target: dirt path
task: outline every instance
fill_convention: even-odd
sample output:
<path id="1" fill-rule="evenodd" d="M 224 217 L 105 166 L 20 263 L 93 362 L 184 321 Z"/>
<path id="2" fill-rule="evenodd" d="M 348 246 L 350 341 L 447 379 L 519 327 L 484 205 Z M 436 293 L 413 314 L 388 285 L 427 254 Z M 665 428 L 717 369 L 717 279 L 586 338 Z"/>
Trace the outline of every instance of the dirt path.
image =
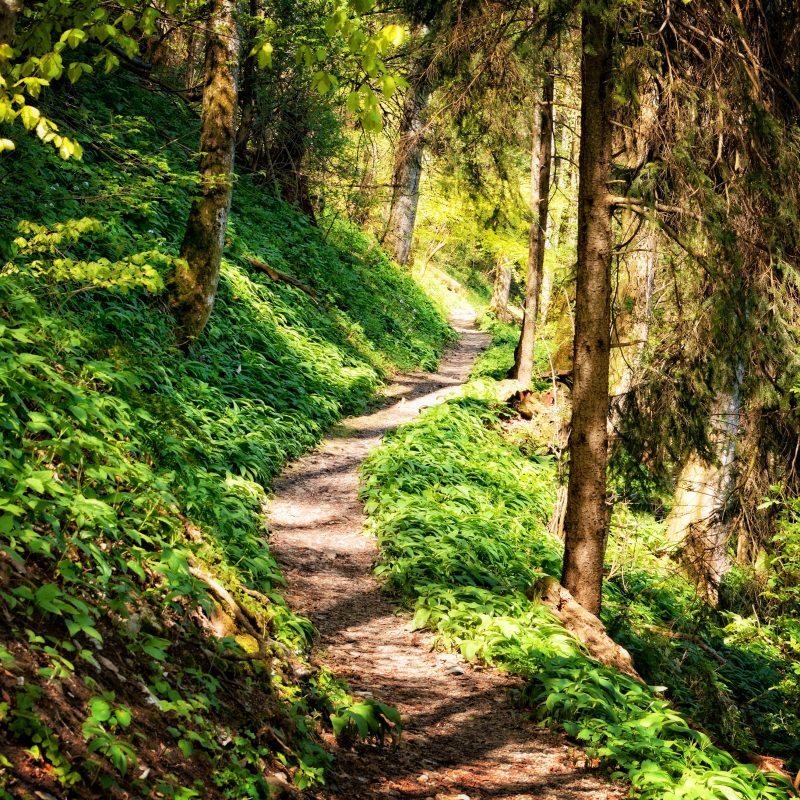
<path id="1" fill-rule="evenodd" d="M 439 373 L 402 376 L 384 394 L 397 401 L 369 415 L 347 420 L 315 451 L 292 466 L 276 484 L 270 511 L 271 545 L 288 581 L 288 599 L 294 609 L 310 618 L 320 631 L 319 658 L 349 683 L 355 693 L 374 696 L 399 707 L 404 723 L 403 742 L 397 751 L 362 745 L 351 751 L 338 751 L 329 786 L 319 797 L 332 798 L 504 799 L 601 800 L 624 797 L 627 792 L 582 767 L 582 757 L 561 737 L 541 729 L 512 707 L 507 694 L 518 682 L 501 672 L 469 665 L 456 655 L 434 652 L 430 635 L 410 631 L 409 620 L 381 592 L 371 573 L 377 553 L 374 541 L 362 533 L 363 514 L 358 495 L 358 467 L 387 431 L 413 418 L 421 409 L 441 401 L 466 379 L 476 355 L 488 345 L 488 337 L 475 329 L 473 317 L 465 308 L 453 319 L 462 339 L 443 359 Z"/>

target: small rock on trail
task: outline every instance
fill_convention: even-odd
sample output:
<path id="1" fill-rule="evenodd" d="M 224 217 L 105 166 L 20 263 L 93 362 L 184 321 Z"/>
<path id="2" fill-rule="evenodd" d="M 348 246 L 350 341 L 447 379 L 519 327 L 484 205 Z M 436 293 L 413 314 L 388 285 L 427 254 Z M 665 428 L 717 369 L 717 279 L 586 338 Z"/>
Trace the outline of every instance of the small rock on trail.
<path id="1" fill-rule="evenodd" d="M 424 408 L 446 399 L 466 380 L 475 357 L 488 345 L 488 336 L 474 328 L 474 311 L 464 308 L 453 320 L 462 338 L 445 356 L 437 373 L 400 375 L 384 394 L 395 402 L 370 414 L 342 422 L 315 452 L 293 464 L 275 484 L 275 496 L 270 507 L 271 548 L 282 567 L 288 583 L 287 599 L 295 610 L 309 617 L 320 631 L 319 657 L 360 696 L 373 696 L 398 707 L 405 727 L 398 749 L 361 744 L 349 751 L 334 747 L 336 760 L 327 786 L 315 796 L 332 800 L 390 798 L 449 800 L 610 800 L 627 796 L 627 791 L 584 766 L 584 758 L 564 737 L 540 728 L 510 703 L 509 692 L 521 682 L 494 669 L 476 669 L 456 655 L 435 652 L 431 636 L 410 630 L 410 618 L 400 613 L 380 589 L 371 572 L 377 553 L 374 541 L 362 533 L 363 513 L 358 497 L 358 467 L 387 431 L 415 417 Z"/>

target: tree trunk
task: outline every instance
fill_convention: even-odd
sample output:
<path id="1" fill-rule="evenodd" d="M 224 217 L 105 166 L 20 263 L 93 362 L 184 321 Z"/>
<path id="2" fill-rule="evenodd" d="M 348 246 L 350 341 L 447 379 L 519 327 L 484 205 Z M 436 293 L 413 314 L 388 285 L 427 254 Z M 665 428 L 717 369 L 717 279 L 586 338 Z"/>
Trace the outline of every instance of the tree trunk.
<path id="1" fill-rule="evenodd" d="M 377 137 L 364 137 L 364 149 L 362 157 L 361 176 L 358 189 L 350 204 L 350 216 L 360 227 L 367 227 L 370 222 L 375 203 L 375 192 L 376 174 L 380 159 Z"/>
<path id="2" fill-rule="evenodd" d="M 667 539 L 676 557 L 707 601 L 717 605 L 720 581 L 731 565 L 728 553 L 729 525 L 725 519 L 726 506 L 734 484 L 735 445 L 740 428 L 742 367 L 737 372 L 732 391 L 718 396 L 711 417 L 711 442 L 714 462 L 705 461 L 696 453 L 691 454 L 682 469 L 676 485 L 673 507 L 667 519 Z"/>
<path id="3" fill-rule="evenodd" d="M 6 44 L 11 42 L 14 36 L 16 20 L 18 16 L 23 10 L 23 5 L 22 0 L 0 0 L 0 44 Z"/>
<path id="4" fill-rule="evenodd" d="M 532 218 L 529 236 L 529 247 L 523 319 L 519 341 L 515 350 L 515 363 L 508 377 L 515 378 L 524 386 L 529 386 L 532 379 L 536 330 L 544 267 L 545 246 L 549 206 L 553 124 L 553 101 L 554 83 L 551 60 L 546 58 L 544 66 L 545 74 L 543 79 L 541 101 L 535 104 L 532 133 L 531 182 L 531 206 Z"/>
<path id="5" fill-rule="evenodd" d="M 512 276 L 512 270 L 506 261 L 497 262 L 493 292 L 490 304 L 490 311 L 496 316 L 498 320 L 505 322 L 511 322 L 513 319 L 509 309 L 509 301 Z"/>
<path id="6" fill-rule="evenodd" d="M 565 522 L 565 552 L 561 582 L 581 605 L 596 615 L 600 609 L 608 517 L 606 504 L 607 423 L 610 337 L 610 272 L 612 241 L 611 208 L 609 197 L 612 157 L 612 36 L 605 17 L 604 3 L 584 11 L 582 20 L 583 48 L 581 68 L 581 135 L 579 165 L 578 233 L 570 465 Z"/>
<path id="7" fill-rule="evenodd" d="M 540 297 L 538 306 L 537 327 L 542 327 L 546 324 L 552 296 L 552 291 L 554 279 L 554 268 L 552 264 L 543 269 Z"/>
<path id="8" fill-rule="evenodd" d="M 239 43 L 235 14 L 236 0 L 214 0 L 207 41 L 204 70 L 204 87 L 200 139 L 200 193 L 193 200 L 181 249 L 181 257 L 186 263 L 176 268 L 172 283 L 171 305 L 178 324 L 179 342 L 183 345 L 191 344 L 203 330 L 212 311 L 216 295 L 231 199 L 234 155 Z"/>
<path id="9" fill-rule="evenodd" d="M 419 198 L 419 188 L 422 170 L 424 114 L 430 94 L 430 83 L 425 73 L 427 69 L 427 63 L 424 68 L 418 68 L 417 74 L 410 84 L 399 129 L 399 141 L 395 157 L 393 176 L 393 191 L 385 240 L 392 256 L 400 265 L 406 265 L 409 260 Z"/>
<path id="10" fill-rule="evenodd" d="M 248 144 L 250 140 L 256 112 L 255 100 L 256 67 L 255 58 L 249 54 L 255 43 L 255 39 L 257 34 L 256 17 L 258 10 L 257 0 L 250 0 L 249 7 L 249 19 L 246 27 L 245 46 L 243 50 L 246 56 L 243 60 L 239 94 L 240 120 L 236 135 L 236 161 L 241 164 L 246 162 Z"/>
<path id="11" fill-rule="evenodd" d="M 640 368 L 642 356 L 649 332 L 652 313 L 652 301 L 658 252 L 657 227 L 629 209 L 623 209 L 621 221 L 621 238 L 626 245 L 614 292 L 616 300 L 612 333 L 613 343 L 610 366 L 611 403 L 609 418 L 609 436 L 616 436 L 631 387 Z M 658 121 L 658 88 L 649 77 L 638 87 L 640 100 L 638 112 L 632 125 L 619 128 L 617 133 L 622 142 L 615 142 L 615 150 L 622 144 L 625 167 L 633 174 L 639 174 L 651 157 L 654 129 Z"/>
<path id="12" fill-rule="evenodd" d="M 610 394 L 609 435 L 614 436 L 619 427 L 625 403 L 641 364 L 642 356 L 649 332 L 652 313 L 652 300 L 657 259 L 657 231 L 649 222 L 642 222 L 638 232 L 630 243 L 630 252 L 625 261 L 626 273 L 618 277 L 616 294 L 620 302 L 614 322 L 614 347 L 611 354 L 610 367 Z M 633 231 L 640 220 L 631 212 L 627 211 L 622 214 L 622 232 Z"/>
<path id="13" fill-rule="evenodd" d="M 197 47 L 199 34 L 190 26 L 186 41 L 186 60 L 184 80 L 185 89 L 190 90 L 194 88 L 195 82 L 195 64 L 197 57 Z"/>

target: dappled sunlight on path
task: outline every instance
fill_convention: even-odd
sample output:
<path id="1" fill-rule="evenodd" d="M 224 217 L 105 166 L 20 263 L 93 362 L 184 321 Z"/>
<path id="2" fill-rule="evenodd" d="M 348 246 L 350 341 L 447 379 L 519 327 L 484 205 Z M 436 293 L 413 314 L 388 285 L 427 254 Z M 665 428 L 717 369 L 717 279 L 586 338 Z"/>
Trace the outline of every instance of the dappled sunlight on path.
<path id="1" fill-rule="evenodd" d="M 288 581 L 287 597 L 293 608 L 309 617 L 320 631 L 319 658 L 348 683 L 356 694 L 374 696 L 400 708 L 405 729 L 399 750 L 362 744 L 351 751 L 337 751 L 330 786 L 318 796 L 329 798 L 489 798 L 569 800 L 609 800 L 626 796 L 624 788 L 605 783 L 601 776 L 583 768 L 581 756 L 560 736 L 543 730 L 513 708 L 508 695 L 518 681 L 494 670 L 466 664 L 459 655 L 434 652 L 430 635 L 411 631 L 409 615 L 399 614 L 371 575 L 377 554 L 374 540 L 362 533 L 363 513 L 358 497 L 358 467 L 387 431 L 414 418 L 421 410 L 453 396 L 467 378 L 474 359 L 488 345 L 488 335 L 475 330 L 473 313 L 463 308 L 452 320 L 462 339 L 445 355 L 438 373 L 400 376 L 383 394 L 391 402 L 373 413 L 344 421 L 318 449 L 290 467 L 275 484 L 270 511 L 271 545 Z"/>

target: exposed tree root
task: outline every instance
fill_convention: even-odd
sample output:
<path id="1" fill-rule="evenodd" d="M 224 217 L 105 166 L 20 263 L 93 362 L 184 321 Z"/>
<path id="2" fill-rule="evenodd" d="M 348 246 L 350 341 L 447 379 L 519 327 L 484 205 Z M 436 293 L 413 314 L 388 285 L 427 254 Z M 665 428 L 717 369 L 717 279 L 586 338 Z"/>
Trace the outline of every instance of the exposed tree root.
<path id="1" fill-rule="evenodd" d="M 241 606 L 224 586 L 214 577 L 195 563 L 188 568 L 191 575 L 205 584 L 213 593 L 228 609 L 232 613 L 234 618 L 244 631 L 255 640 L 258 646 L 258 654 L 252 654 L 252 658 L 262 660 L 271 665 L 274 650 L 277 643 L 265 637 L 259 630 L 261 622 L 252 612 Z"/>
<path id="2" fill-rule="evenodd" d="M 564 627 L 584 644 L 590 656 L 605 665 L 616 669 L 641 683 L 645 682 L 635 669 L 630 654 L 609 636 L 599 618 L 582 607 L 564 587 L 552 577 L 547 576 L 539 580 L 527 592 L 529 599 L 539 599 L 552 610 Z"/>

